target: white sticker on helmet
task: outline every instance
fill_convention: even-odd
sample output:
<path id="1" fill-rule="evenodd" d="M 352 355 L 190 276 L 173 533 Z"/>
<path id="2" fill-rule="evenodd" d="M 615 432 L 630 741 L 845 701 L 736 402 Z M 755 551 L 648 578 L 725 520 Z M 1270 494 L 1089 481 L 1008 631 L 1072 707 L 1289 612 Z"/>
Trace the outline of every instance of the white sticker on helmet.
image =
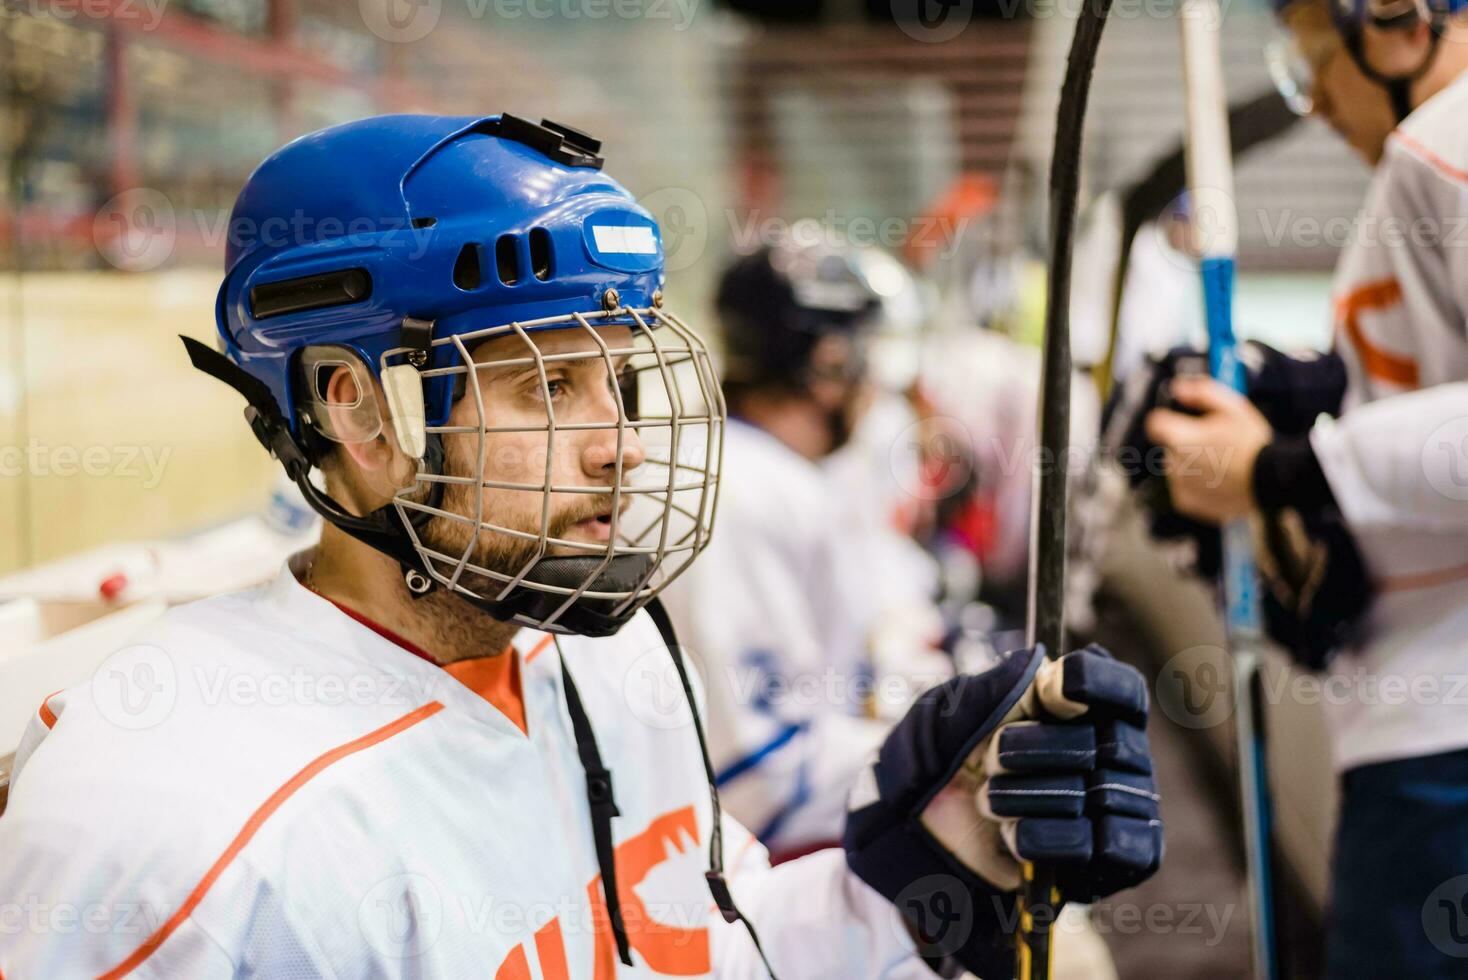
<path id="1" fill-rule="evenodd" d="M 606 254 L 624 254 L 653 255 L 657 254 L 657 244 L 651 227 L 631 225 L 627 226 L 611 226 L 599 225 L 592 228 L 597 249 Z"/>

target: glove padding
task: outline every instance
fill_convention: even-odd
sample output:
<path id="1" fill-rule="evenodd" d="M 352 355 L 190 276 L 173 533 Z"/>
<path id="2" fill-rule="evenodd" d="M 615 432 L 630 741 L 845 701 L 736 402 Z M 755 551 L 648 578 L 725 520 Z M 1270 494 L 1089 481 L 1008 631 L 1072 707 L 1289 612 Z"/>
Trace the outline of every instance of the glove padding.
<path id="1" fill-rule="evenodd" d="M 1289 507 L 1255 520 L 1256 560 L 1263 583 L 1261 608 L 1265 633 L 1308 670 L 1324 670 L 1335 651 L 1359 639 L 1376 592 L 1351 534 L 1336 506 L 1317 513 L 1301 512 Z"/>
<path id="2" fill-rule="evenodd" d="M 1010 977 L 1021 859 L 1053 864 L 1066 897 L 1087 902 L 1140 882 L 1157 870 L 1162 854 L 1162 829 L 1145 728 L 1148 695 L 1142 676 L 1095 646 L 1046 662 L 1042 649 L 1014 652 L 984 674 L 955 678 L 923 696 L 890 734 L 853 792 L 843 841 L 851 868 L 864 882 L 893 901 L 915 929 L 928 960 L 953 958 L 964 968 L 984 978 Z"/>
<path id="3" fill-rule="evenodd" d="M 1182 346 L 1150 359 L 1123 383 L 1117 386 L 1103 413 L 1104 441 L 1125 473 L 1148 520 L 1150 536 L 1161 542 L 1187 545 L 1185 564 L 1205 579 L 1216 580 L 1222 568 L 1222 542 L 1218 528 L 1178 513 L 1172 506 L 1162 464 L 1163 451 L 1145 435 L 1145 416 L 1158 407 L 1196 415 L 1192 410 L 1173 401 L 1170 384 L 1175 377 L 1208 374 L 1207 352 Z M 1256 340 L 1238 346 L 1239 360 L 1245 371 L 1248 397 L 1278 436 L 1296 436 L 1308 432 L 1320 414 L 1339 415 L 1345 389 L 1346 371 L 1339 354 L 1308 351 L 1288 355 Z"/>

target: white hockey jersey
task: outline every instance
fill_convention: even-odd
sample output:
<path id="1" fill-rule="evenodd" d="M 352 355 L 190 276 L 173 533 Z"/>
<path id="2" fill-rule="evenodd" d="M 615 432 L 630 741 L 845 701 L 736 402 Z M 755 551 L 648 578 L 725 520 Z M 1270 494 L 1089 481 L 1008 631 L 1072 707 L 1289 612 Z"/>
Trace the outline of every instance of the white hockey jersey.
<path id="1" fill-rule="evenodd" d="M 0 818 L 0 975 L 12 980 L 112 977 L 493 977 L 497 980 L 609 980 L 613 977 L 759 978 L 764 972 L 747 933 L 711 912 L 705 879 L 710 816 L 702 764 L 684 698 L 659 635 L 644 613 L 612 639 L 561 638 L 560 644 L 612 773 L 620 815 L 613 822 L 621 897 L 636 968 L 618 963 L 602 902 L 583 774 L 564 702 L 561 659 L 550 636 L 522 630 L 511 653 L 442 668 L 300 585 L 286 569 L 267 587 L 178 607 L 101 667 L 91 682 L 46 699 L 22 742 L 8 811 Z M 776 971 L 788 978 L 926 977 L 893 907 L 849 873 L 840 851 L 825 851 L 770 870 L 763 847 L 730 819 L 725 841 L 731 890 L 760 933 Z"/>
<path id="2" fill-rule="evenodd" d="M 1312 446 L 1379 591 L 1362 645 L 1338 657 L 1323 699 L 1331 723 L 1337 765 L 1341 768 L 1468 747 L 1468 389 L 1468 130 L 1468 80 L 1465 75 L 1420 107 L 1393 134 L 1375 174 L 1353 243 L 1340 259 L 1334 286 L 1336 348 L 1346 361 L 1349 380 L 1344 411 L 1339 419 L 1322 418 L 1311 431 Z"/>

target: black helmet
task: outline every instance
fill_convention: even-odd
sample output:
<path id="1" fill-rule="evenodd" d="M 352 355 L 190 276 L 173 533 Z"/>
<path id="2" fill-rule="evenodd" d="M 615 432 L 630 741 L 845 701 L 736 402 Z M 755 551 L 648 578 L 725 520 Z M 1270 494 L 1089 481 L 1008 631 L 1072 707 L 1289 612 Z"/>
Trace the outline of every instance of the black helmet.
<path id="1" fill-rule="evenodd" d="M 803 388 L 810 378 L 812 352 L 823 337 L 834 334 L 857 338 L 877 322 L 882 300 L 860 270 L 851 247 L 783 242 L 736 258 L 721 277 L 716 302 L 725 346 L 727 383 L 755 386 L 774 385 Z M 859 374 L 862 366 L 858 360 L 849 367 Z"/>

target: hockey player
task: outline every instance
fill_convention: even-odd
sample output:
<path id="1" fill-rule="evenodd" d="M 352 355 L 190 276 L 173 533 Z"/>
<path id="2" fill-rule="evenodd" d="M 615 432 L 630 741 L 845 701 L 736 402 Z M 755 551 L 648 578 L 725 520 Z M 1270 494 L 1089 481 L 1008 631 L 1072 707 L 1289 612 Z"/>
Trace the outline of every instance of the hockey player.
<path id="1" fill-rule="evenodd" d="M 963 967 L 983 977 L 1010 976 L 1017 856 L 1056 863 L 1067 894 L 1082 901 L 1145 879 L 1159 862 L 1162 836 L 1145 737 L 1146 690 L 1138 674 L 1091 649 L 1048 663 L 1038 650 L 1014 653 L 983 675 L 957 678 L 920 701 L 886 738 L 851 797 L 843 846 L 769 869 L 762 846 L 718 811 L 691 685 L 654 593 L 707 543 L 723 413 L 702 342 L 663 306 L 660 232 L 645 211 L 600 169 L 599 143 L 568 127 L 504 117 L 385 116 L 297 139 L 260 166 L 236 202 L 216 315 L 223 354 L 190 342 L 193 362 L 245 396 L 247 421 L 326 521 L 319 547 L 289 564 L 270 586 L 176 608 L 82 685 L 46 698 L 25 735 L 0 833 L 0 973 L 7 977 L 494 976 L 499 980 L 765 976 L 751 920 L 774 972 L 785 977 L 902 978 Z"/>
<path id="2" fill-rule="evenodd" d="M 696 565 L 664 597 L 680 635 L 703 669 L 710 701 L 710 742 L 719 783 L 733 812 L 775 852 L 789 854 L 840 839 L 847 795 L 868 757 L 909 703 L 901 676 L 876 676 L 873 641 L 878 624 L 914 623 L 901 631 L 931 685 L 952 674 L 947 659 L 933 648 L 941 639 L 942 625 L 911 617 L 912 590 L 892 588 L 894 576 L 936 584 L 935 571 L 915 543 L 871 525 L 863 513 L 873 506 L 855 499 L 882 493 L 867 469 L 874 454 L 848 443 L 853 432 L 868 432 L 866 409 L 875 395 L 865 355 L 881 314 L 881 297 L 858 265 L 856 248 L 822 241 L 819 226 L 802 225 L 785 240 L 736 258 L 723 274 L 716 299 L 727 360 L 723 385 L 731 416 L 724 452 L 720 507 L 721 535 Z M 869 483 L 864 488 L 842 485 L 854 476 Z M 884 718 L 883 701 L 897 713 Z M 930 595 L 925 609 L 937 617 Z"/>
<path id="3" fill-rule="evenodd" d="M 1335 850 L 1327 970 L 1331 977 L 1461 976 L 1460 924 L 1445 919 L 1433 891 L 1468 868 L 1468 708 L 1455 692 L 1468 658 L 1468 337 L 1468 251 L 1462 237 L 1468 188 L 1468 32 L 1458 0 L 1395 4 L 1370 0 L 1297 0 L 1282 13 L 1312 70 L 1314 107 L 1375 170 L 1355 239 L 1340 259 L 1335 280 L 1334 355 L 1307 363 L 1255 346 L 1254 375 L 1295 381 L 1263 385 L 1262 409 L 1201 376 L 1172 379 L 1171 398 L 1191 414 L 1160 408 L 1147 418 L 1146 433 L 1169 451 L 1167 477 L 1174 506 L 1184 514 L 1213 524 L 1258 511 L 1270 630 L 1312 668 L 1327 665 L 1333 676 L 1324 701 L 1343 789 Z M 1461 902 L 1461 888 L 1440 904 Z"/>

